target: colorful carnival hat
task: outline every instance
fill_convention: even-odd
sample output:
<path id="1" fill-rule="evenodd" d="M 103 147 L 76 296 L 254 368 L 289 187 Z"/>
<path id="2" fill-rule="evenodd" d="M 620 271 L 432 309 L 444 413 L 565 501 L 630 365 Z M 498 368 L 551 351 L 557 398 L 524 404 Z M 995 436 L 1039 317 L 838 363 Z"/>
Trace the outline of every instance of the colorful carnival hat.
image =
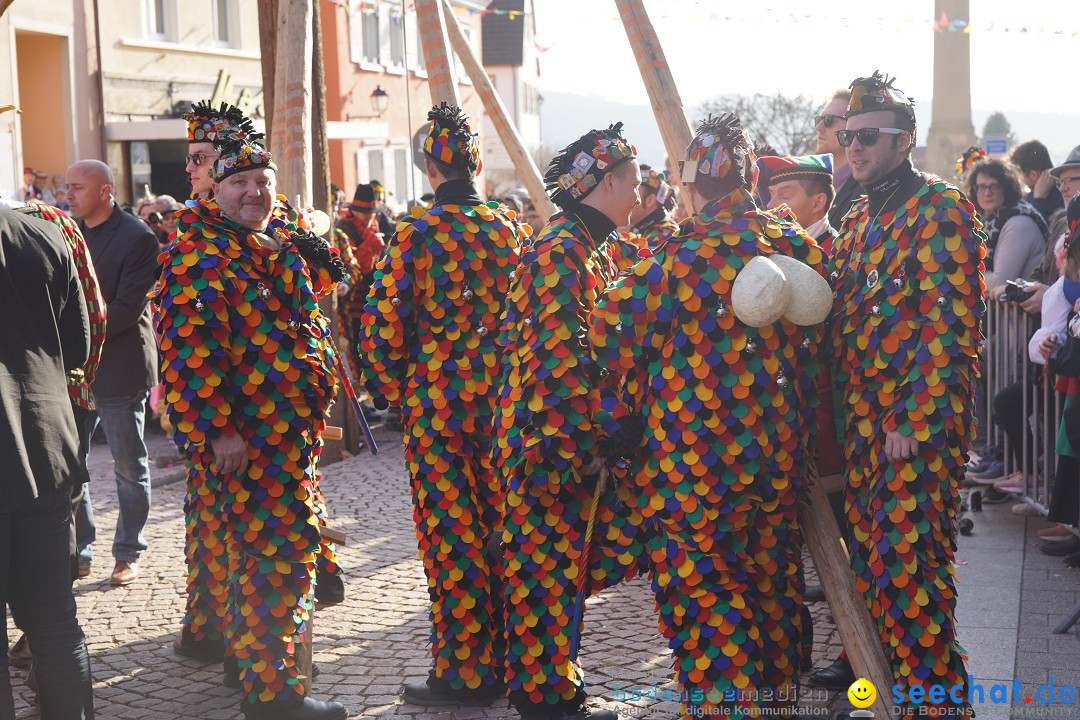
<path id="1" fill-rule="evenodd" d="M 202 101 L 191 106 L 191 111 L 182 115 L 188 125 L 188 143 L 210 142 L 220 146 L 228 142 L 241 139 L 258 140 L 264 137 L 262 133 L 256 132 L 252 123 L 238 107 L 223 102 L 218 109 L 213 109 L 207 101 Z"/>
<path id="2" fill-rule="evenodd" d="M 985 150 L 978 146 L 970 146 L 956 161 L 955 175 L 959 177 L 966 173 L 977 161 L 987 158 L 987 154 Z"/>
<path id="3" fill-rule="evenodd" d="M 640 169 L 642 180 L 642 186 L 648 188 L 655 193 L 658 203 L 663 206 L 668 200 L 674 196 L 674 189 L 667 181 L 666 173 L 657 170 L 648 165 L 641 164 Z"/>
<path id="4" fill-rule="evenodd" d="M 214 181 L 219 183 L 229 176 L 246 171 L 267 168 L 277 171 L 273 162 L 271 153 L 261 145 L 246 139 L 242 139 L 228 143 L 222 148 L 220 155 L 214 167 Z"/>
<path id="5" fill-rule="evenodd" d="M 777 183 L 795 179 L 817 179 L 831 181 L 833 173 L 833 157 L 831 153 L 826 154 L 799 156 L 776 156 L 758 157 L 757 162 L 759 170 L 758 187 L 766 187 Z"/>
<path id="6" fill-rule="evenodd" d="M 872 76 L 858 78 L 850 84 L 851 96 L 845 118 L 865 113 L 886 110 L 891 110 L 908 118 L 914 126 L 915 122 L 914 99 L 909 99 L 902 91 L 892 86 L 896 78 L 890 78 L 875 70 Z"/>
<path id="7" fill-rule="evenodd" d="M 604 176 L 621 163 L 637 156 L 636 148 L 622 136 L 622 125 L 619 121 L 605 130 L 592 130 L 565 148 L 551 160 L 544 177 L 546 188 L 553 202 L 562 207 L 578 202 L 588 195 Z"/>
<path id="8" fill-rule="evenodd" d="M 348 206 L 353 211 L 370 214 L 374 212 L 376 205 L 376 191 L 373 184 L 358 184 L 354 193 L 354 197 Z"/>
<path id="9" fill-rule="evenodd" d="M 696 134 L 687 149 L 686 160 L 680 163 L 681 180 L 685 183 L 693 183 L 698 175 L 720 179 L 724 178 L 736 168 L 741 174 L 750 162 L 754 162 L 753 142 L 736 115 L 725 112 L 717 116 L 709 115 L 699 126 Z"/>
<path id="10" fill-rule="evenodd" d="M 472 132 L 467 119 L 462 110 L 444 102 L 428 111 L 428 119 L 433 123 L 424 144 L 424 152 L 434 159 L 456 169 L 467 170 L 477 174 L 482 167 L 478 135 Z"/>

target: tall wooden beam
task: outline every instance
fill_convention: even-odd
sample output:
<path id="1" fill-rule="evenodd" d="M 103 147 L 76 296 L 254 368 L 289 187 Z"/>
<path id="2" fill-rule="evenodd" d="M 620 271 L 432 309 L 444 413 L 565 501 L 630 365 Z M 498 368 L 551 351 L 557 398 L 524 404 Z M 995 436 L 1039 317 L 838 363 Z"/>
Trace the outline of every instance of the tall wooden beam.
<path id="1" fill-rule="evenodd" d="M 443 0 L 445 23 L 451 45 L 481 98 L 485 110 L 492 122 L 515 168 L 519 179 L 529 194 L 538 213 L 545 218 L 556 213 L 556 209 L 546 192 L 542 176 L 532 157 L 525 147 L 523 141 L 491 81 L 464 35 L 448 0 Z"/>
<path id="2" fill-rule="evenodd" d="M 643 0 L 615 0 L 650 100 L 651 105 L 661 133 L 668 156 L 674 160 L 682 160 L 693 137 L 693 132 L 685 114 L 684 106 L 657 35 L 644 6 Z M 688 192 L 680 192 L 679 201 L 690 214 L 693 210 Z M 669 182 L 682 187 L 681 178 L 669 178 Z"/>
<path id="3" fill-rule="evenodd" d="M 277 47 L 284 51 L 277 54 L 274 85 L 274 103 L 271 147 L 278 169 L 278 190 L 293 203 L 299 196 L 301 208 L 309 205 L 312 198 L 312 177 L 309 144 L 311 135 L 313 42 L 312 32 L 313 0 L 279 0 L 277 24 Z"/>
<path id="4" fill-rule="evenodd" d="M 862 593 L 858 591 L 846 552 L 840 540 L 841 535 L 826 494 L 843 486 L 841 477 L 835 475 L 815 480 L 810 491 L 810 504 L 800 510 L 800 520 L 805 540 L 849 660 L 857 676 L 869 680 L 877 690 L 877 696 L 872 708 L 877 718 L 892 718 L 893 710 L 889 690 L 895 682 L 885 657 L 876 625 L 871 617 Z"/>
<path id="5" fill-rule="evenodd" d="M 267 138 L 271 136 L 273 115 L 277 38 L 277 20 L 279 0 L 261 0 L 257 5 L 261 55 L 261 68 L 263 92 L 263 107 L 265 122 L 265 127 Z"/>
<path id="6" fill-rule="evenodd" d="M 447 44 L 446 25 L 440 0 L 415 0 L 415 4 L 421 49 L 428 75 L 432 104 L 438 105 L 444 102 L 455 107 L 461 107 L 460 100 L 450 67 L 450 51 Z"/>

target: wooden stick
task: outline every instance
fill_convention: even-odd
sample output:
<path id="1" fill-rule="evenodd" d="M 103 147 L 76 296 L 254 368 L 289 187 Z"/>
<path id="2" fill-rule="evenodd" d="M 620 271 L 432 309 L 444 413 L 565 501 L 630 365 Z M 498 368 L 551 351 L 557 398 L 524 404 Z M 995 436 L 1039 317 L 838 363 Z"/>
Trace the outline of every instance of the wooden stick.
<path id="1" fill-rule="evenodd" d="M 421 48 L 428 75 L 432 103 L 437 106 L 443 102 L 455 107 L 461 106 L 456 86 L 450 68 L 449 49 L 447 45 L 445 23 L 440 0 L 415 0 L 415 4 Z"/>
<path id="2" fill-rule="evenodd" d="M 343 429 L 338 426 L 326 425 L 321 436 L 325 440 L 333 440 L 337 441 L 343 439 Z"/>
<path id="3" fill-rule="evenodd" d="M 528 151 L 489 77 L 465 37 L 448 0 L 443 0 L 443 8 L 449 40 L 452 46 L 479 94 L 485 111 L 491 120 L 515 168 L 518 177 L 529 194 L 535 208 L 540 216 L 546 218 L 556 213 L 557 209 L 546 193 L 542 175 Z"/>
<path id="4" fill-rule="evenodd" d="M 694 134 L 686 117 L 683 104 L 665 55 L 646 11 L 643 0 L 615 0 L 643 80 L 669 157 L 673 160 L 682 160 Z M 694 212 L 689 196 L 678 177 L 669 177 L 668 182 L 681 188 L 678 201 L 690 215 Z"/>
<path id="5" fill-rule="evenodd" d="M 301 208 L 310 205 L 312 197 L 312 183 L 310 149 L 312 107 L 313 19 L 312 0 L 279 0 L 277 31 L 277 47 L 283 51 L 277 56 L 274 87 L 274 104 L 271 147 L 277 167 L 278 191 L 292 202 L 299 195 Z"/>
<path id="6" fill-rule="evenodd" d="M 866 605 L 864 597 L 857 589 L 847 554 L 840 540 L 841 535 L 827 498 L 825 485 L 830 483 L 815 479 L 810 490 L 810 504 L 799 511 L 804 538 L 809 549 L 844 648 L 857 677 L 867 678 L 875 687 L 878 693 L 872 708 L 877 718 L 893 718 L 890 689 L 894 683 L 892 671 L 885 658 L 879 633 Z"/>

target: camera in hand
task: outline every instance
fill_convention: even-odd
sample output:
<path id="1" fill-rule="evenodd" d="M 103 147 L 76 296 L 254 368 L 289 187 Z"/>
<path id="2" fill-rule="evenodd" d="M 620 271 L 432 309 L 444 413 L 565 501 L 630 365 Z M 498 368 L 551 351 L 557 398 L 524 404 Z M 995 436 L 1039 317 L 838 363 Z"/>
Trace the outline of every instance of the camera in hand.
<path id="1" fill-rule="evenodd" d="M 1022 302 L 1030 297 L 1035 291 L 1027 289 L 1028 284 L 1023 281 L 1006 281 L 1006 288 L 1001 297 L 1002 302 Z"/>

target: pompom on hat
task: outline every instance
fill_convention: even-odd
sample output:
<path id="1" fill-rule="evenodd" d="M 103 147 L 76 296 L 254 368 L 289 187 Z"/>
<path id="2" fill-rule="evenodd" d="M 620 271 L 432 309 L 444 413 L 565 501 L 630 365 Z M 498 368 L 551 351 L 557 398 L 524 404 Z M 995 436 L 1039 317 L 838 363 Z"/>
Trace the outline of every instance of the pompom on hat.
<path id="1" fill-rule="evenodd" d="M 238 107 L 223 102 L 216 110 L 205 100 L 191 106 L 191 110 L 182 116 L 187 123 L 187 135 L 189 143 L 202 142 L 210 142 L 220 147 L 229 142 L 243 139 L 258 140 L 264 138 L 263 134 L 256 131 L 252 123 Z"/>
<path id="2" fill-rule="evenodd" d="M 461 109 L 444 103 L 429 110 L 428 120 L 432 122 L 432 126 L 424 143 L 424 150 L 431 158 L 456 169 L 479 173 L 482 168 L 479 143 L 477 134 L 473 133 L 466 117 Z"/>
<path id="3" fill-rule="evenodd" d="M 694 137 L 687 149 L 686 159 L 680 163 L 680 177 L 684 183 L 694 183 L 698 175 L 719 179 L 725 178 L 736 169 L 741 174 L 752 163 L 756 160 L 753 143 L 748 132 L 744 129 L 738 116 L 726 112 L 716 116 L 710 115 L 700 124 Z"/>
<path id="4" fill-rule="evenodd" d="M 588 195 L 604 176 L 620 164 L 637 156 L 637 149 L 622 136 L 622 125 L 621 121 L 603 130 L 592 130 L 565 148 L 551 160 L 544 177 L 546 188 L 553 202 L 563 208 L 578 202 Z"/>
<path id="5" fill-rule="evenodd" d="M 871 77 L 859 77 L 850 84 L 851 96 L 845 118 L 849 118 L 863 113 L 890 110 L 907 117 L 914 127 L 915 120 L 914 100 L 909 98 L 901 91 L 893 86 L 895 78 L 890 78 L 875 70 Z"/>
<path id="6" fill-rule="evenodd" d="M 987 154 L 985 150 L 978 146 L 970 146 L 956 161 L 955 175 L 959 177 L 969 170 L 974 164 L 980 160 L 987 158 Z"/>
<path id="7" fill-rule="evenodd" d="M 229 176 L 242 172 L 266 168 L 277 171 L 273 162 L 271 153 L 260 144 L 244 139 L 229 143 L 222 148 L 220 155 L 214 166 L 214 181 L 220 183 Z"/>

